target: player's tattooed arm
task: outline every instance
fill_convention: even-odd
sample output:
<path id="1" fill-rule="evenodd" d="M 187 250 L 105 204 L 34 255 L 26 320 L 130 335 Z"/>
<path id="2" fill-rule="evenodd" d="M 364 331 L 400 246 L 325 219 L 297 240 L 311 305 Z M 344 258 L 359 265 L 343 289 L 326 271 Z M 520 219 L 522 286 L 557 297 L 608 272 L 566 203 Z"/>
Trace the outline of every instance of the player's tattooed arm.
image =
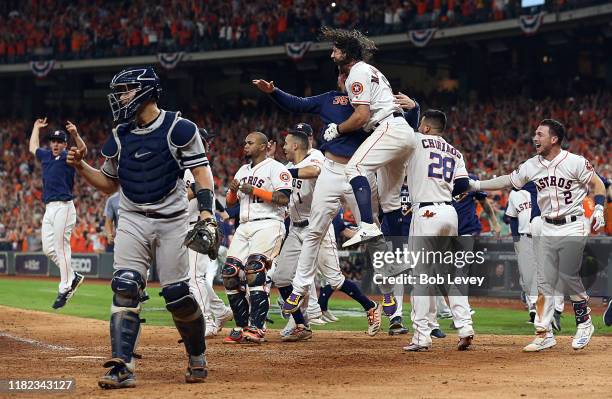
<path id="1" fill-rule="evenodd" d="M 486 213 L 491 225 L 491 229 L 498 238 L 501 233 L 501 229 L 497 219 L 496 213 L 491 203 L 487 198 L 482 198 L 484 199 L 479 199 L 479 201 L 485 213 Z"/>
<path id="2" fill-rule="evenodd" d="M 278 191 L 274 191 L 272 194 L 272 203 L 273 203 L 280 206 L 284 206 L 288 204 L 289 202 L 289 196 L 288 191 L 290 194 L 290 190 L 280 190 Z"/>
<path id="3" fill-rule="evenodd" d="M 67 155 L 66 163 L 74 167 L 77 172 L 92 186 L 101 191 L 109 195 L 117 191 L 119 187 L 118 180 L 110 177 L 103 173 L 102 171 L 91 166 L 83 160 L 84 152 L 75 147 L 71 147 Z"/>
<path id="4" fill-rule="evenodd" d="M 37 119 L 34 123 L 29 143 L 29 151 L 34 155 L 36 154 L 36 150 L 40 147 L 40 138 L 39 140 L 40 129 L 45 127 L 48 125 L 46 117 L 41 119 Z"/>
<path id="5" fill-rule="evenodd" d="M 342 134 L 358 130 L 364 127 L 365 124 L 369 121 L 370 117 L 370 109 L 369 105 L 365 104 L 356 105 L 353 114 L 347 120 L 337 126 L 338 133 Z"/>
<path id="6" fill-rule="evenodd" d="M 255 187 L 250 184 L 247 183 L 240 185 L 240 191 L 245 194 L 257 197 L 268 203 L 273 203 L 280 206 L 284 206 L 288 204 L 290 195 L 290 190 L 286 189 L 271 192 L 260 188 Z"/>

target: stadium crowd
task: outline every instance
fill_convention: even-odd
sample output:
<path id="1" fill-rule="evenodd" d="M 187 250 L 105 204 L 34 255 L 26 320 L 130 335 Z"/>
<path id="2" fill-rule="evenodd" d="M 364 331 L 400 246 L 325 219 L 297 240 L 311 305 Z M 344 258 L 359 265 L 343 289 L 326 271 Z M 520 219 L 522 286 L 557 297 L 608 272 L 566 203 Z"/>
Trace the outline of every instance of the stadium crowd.
<path id="1" fill-rule="evenodd" d="M 352 0 L 261 0 L 249 2 L 242 0 L 168 0 L 153 2 L 143 0 L 105 1 L 39 0 L 5 0 L 0 3 L 0 63 L 12 63 L 43 59 L 73 59 L 111 57 L 182 51 L 196 52 L 237 48 L 269 46 L 315 39 L 321 26 L 329 26 L 359 29 L 373 36 L 432 27 L 448 27 L 515 18 L 521 13 L 534 12 L 533 8 L 522 9 L 520 0 Z M 543 7 L 548 13 L 607 2 L 603 0 L 550 0 Z"/>
<path id="2" fill-rule="evenodd" d="M 446 138 L 466 156 L 468 170 L 483 178 L 508 173 L 521 162 L 533 156 L 534 151 L 531 139 L 539 121 L 546 116 L 564 121 L 568 129 L 568 144 L 570 150 L 584 156 L 592 162 L 598 172 L 608 179 L 612 178 L 612 167 L 609 162 L 609 150 L 612 146 L 612 93 L 607 92 L 574 98 L 550 99 L 535 102 L 522 97 L 458 104 L 446 110 L 449 121 Z M 33 122 L 20 119 L 0 120 L 0 178 L 3 183 L 0 187 L 0 249 L 31 251 L 41 250 L 40 227 L 44 211 L 40 165 L 28 151 L 27 144 Z M 210 153 L 218 196 L 222 198 L 233 175 L 244 162 L 242 155 L 242 139 L 248 132 L 256 130 L 265 132 L 270 137 L 281 138 L 284 130 L 298 120 L 311 123 L 315 129 L 323 128 L 317 119 L 280 112 L 269 100 L 262 96 L 259 102 L 248 102 L 226 110 L 193 108 L 184 114 L 219 137 L 213 140 Z M 72 252 L 104 251 L 106 240 L 103 233 L 105 196 L 79 181 L 78 176 L 74 187 L 77 224 L 72 236 Z M 102 165 L 98 150 L 111 129 L 110 117 L 73 118 L 89 148 L 89 163 Z M 507 193 L 498 192 L 491 196 L 500 221 L 506 208 Z M 48 130 L 60 127 L 63 121 L 53 120 Z M 608 223 L 606 233 L 612 235 L 612 224 Z M 282 158 L 281 145 L 277 145 L 277 154 Z M 489 223 L 483 223 L 485 233 Z"/>

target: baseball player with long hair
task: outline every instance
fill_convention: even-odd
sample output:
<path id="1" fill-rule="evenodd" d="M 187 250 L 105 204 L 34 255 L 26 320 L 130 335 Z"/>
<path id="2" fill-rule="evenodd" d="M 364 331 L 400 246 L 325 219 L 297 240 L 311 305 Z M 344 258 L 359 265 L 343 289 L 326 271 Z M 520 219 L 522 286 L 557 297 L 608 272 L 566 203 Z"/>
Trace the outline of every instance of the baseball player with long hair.
<path id="1" fill-rule="evenodd" d="M 471 190 L 495 190 L 513 187 L 520 188 L 530 181 L 535 183 L 537 190 L 537 201 L 541 211 L 542 225 L 538 248 L 539 253 L 537 279 L 538 298 L 536 302 L 536 316 L 535 321 L 536 335 L 533 341 L 522 349 L 527 352 L 539 351 L 557 345 L 552 330 L 552 323 L 554 316 L 554 299 L 555 289 L 570 296 L 575 315 L 577 330 L 572 342 L 572 349 L 583 349 L 589 343 L 594 330 L 588 305 L 589 297 L 584 288 L 579 274 L 584 247 L 592 225 L 596 231 L 605 225 L 604 217 L 605 189 L 604 184 L 594 171 L 592 165 L 583 157 L 561 149 L 561 145 L 565 135 L 565 127 L 558 121 L 551 119 L 545 119 L 540 122 L 533 138 L 537 155 L 523 163 L 511 174 L 484 181 L 470 181 Z M 582 202 L 589 190 L 593 193 L 596 205 L 590 220 L 585 217 Z"/>
<path id="2" fill-rule="evenodd" d="M 325 130 L 324 139 L 329 141 L 341 136 L 350 135 L 362 129 L 371 133 L 352 156 L 345 169 L 345 173 L 355 195 L 361 218 L 356 235 L 345 242 L 342 247 L 347 247 L 382 236 L 381 230 L 374 222 L 371 198 L 371 185 L 367 178 L 369 174 L 376 173 L 380 205 L 384 214 L 389 216 L 391 234 L 398 237 L 401 233 L 401 215 L 400 192 L 404 179 L 405 163 L 416 145 L 414 131 L 404 118 L 401 106 L 397 104 L 388 80 L 379 70 L 367 63 L 376 48 L 374 42 L 358 31 L 338 29 L 322 28 L 322 38 L 333 43 L 331 58 L 347 76 L 345 83 L 349 99 L 354 111 L 350 117 L 340 124 L 330 123 Z"/>
<path id="3" fill-rule="evenodd" d="M 138 343 L 141 327 L 140 310 L 143 299 L 147 273 L 154 254 L 161 287 L 161 292 L 185 347 L 188 363 L 184 378 L 187 383 L 203 383 L 208 374 L 205 352 L 205 324 L 203 314 L 189 287 L 189 270 L 187 245 L 203 241 L 195 238 L 187 242 L 189 228 L 187 191 L 182 177 L 184 169 L 190 169 L 195 179 L 195 194 L 201 219 L 194 228 L 195 235 L 207 234 L 200 248 L 214 258 L 218 249 L 218 233 L 213 214 L 214 198 L 214 182 L 201 138 L 195 123 L 181 117 L 180 113 L 162 110 L 156 105 L 162 91 L 159 78 L 152 67 L 130 67 L 116 74 L 110 84 L 111 92 L 108 96 L 114 121 L 119 123 L 101 149 L 106 162 L 97 170 L 82 160 L 82 152 L 75 148 L 70 149 L 68 160 L 89 184 L 107 194 L 120 190 L 120 214 L 115 242 L 114 263 L 115 270 L 111 284 L 113 295 L 110 322 L 112 358 L 103 364 L 110 370 L 97 381 L 102 389 L 134 387 L 134 351 Z"/>
<path id="4" fill-rule="evenodd" d="M 240 224 L 233 237 L 222 272 L 223 281 L 236 324 L 223 343 L 261 343 L 265 341 L 265 324 L 269 306 L 268 292 L 266 286 L 266 273 L 275 257 L 279 254 L 285 233 L 285 216 L 292 191 L 292 177 L 286 167 L 279 162 L 267 156 L 268 138 L 262 132 L 252 132 L 245 137 L 244 154 L 251 162 L 242 166 L 230 183 L 226 199 L 228 207 L 240 202 Z M 247 288 L 249 296 L 247 301 Z"/>
<path id="5" fill-rule="evenodd" d="M 50 149 L 40 148 L 40 129 L 48 126 L 47 117 L 35 120 L 29 143 L 29 151 L 41 162 L 43 183 L 43 201 L 46 205 L 41 230 L 43 251 L 48 258 L 57 265 L 60 271 L 60 282 L 57 297 L 52 305 L 54 309 L 62 308 L 74 294 L 85 278 L 72 269 L 70 239 L 72 231 L 76 223 L 76 211 L 73 201 L 73 190 L 75 170 L 67 164 L 67 153 L 66 149 L 68 138 L 66 132 L 62 130 L 56 130 L 49 134 Z M 78 132 L 77 128 L 72 122 L 68 121 L 65 128 L 71 135 L 80 151 L 86 154 L 87 149 Z"/>

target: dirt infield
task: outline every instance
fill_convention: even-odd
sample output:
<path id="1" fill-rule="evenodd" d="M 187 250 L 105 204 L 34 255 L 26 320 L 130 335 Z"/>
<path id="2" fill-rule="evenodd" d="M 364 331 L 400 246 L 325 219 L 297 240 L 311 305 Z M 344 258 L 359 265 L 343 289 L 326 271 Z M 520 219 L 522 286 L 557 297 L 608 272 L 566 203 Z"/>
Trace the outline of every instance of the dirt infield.
<path id="1" fill-rule="evenodd" d="M 553 395 L 557 397 L 609 395 L 609 371 L 612 364 L 610 353 L 612 341 L 609 337 L 595 337 L 586 350 L 575 352 L 570 348 L 570 337 L 560 337 L 558 346 L 544 353 L 526 354 L 519 351 L 529 338 L 524 336 L 477 336 L 474 346 L 469 352 L 456 352 L 454 336 L 436 342 L 432 351 L 425 353 L 405 353 L 400 349 L 410 336 L 392 337 L 384 334 L 371 338 L 361 333 L 317 332 L 312 341 L 301 343 L 281 343 L 276 330 L 269 333 L 270 342 L 259 346 L 230 346 L 221 344 L 220 336 L 208 341 L 209 380 L 205 384 L 189 385 L 182 382 L 186 362 L 182 346 L 177 343 L 178 333 L 171 327 L 144 326 L 139 350 L 144 356 L 137 368 L 137 389 L 122 390 L 121 397 L 169 398 L 192 398 L 198 394 L 213 394 L 215 398 L 248 395 L 252 397 L 288 396 L 293 397 L 320 396 L 393 398 L 402 396 L 431 398 L 446 397 L 532 397 Z M 109 355 L 108 323 L 101 321 L 16 309 L 0 306 L 0 357 L 4 366 L 0 369 L 0 379 L 17 378 L 75 378 L 77 390 L 71 394 L 83 397 L 106 397 L 119 395 L 117 391 L 103 391 L 96 387 L 96 379 L 104 373 L 100 363 Z M 19 398 L 40 396 L 20 393 Z"/>

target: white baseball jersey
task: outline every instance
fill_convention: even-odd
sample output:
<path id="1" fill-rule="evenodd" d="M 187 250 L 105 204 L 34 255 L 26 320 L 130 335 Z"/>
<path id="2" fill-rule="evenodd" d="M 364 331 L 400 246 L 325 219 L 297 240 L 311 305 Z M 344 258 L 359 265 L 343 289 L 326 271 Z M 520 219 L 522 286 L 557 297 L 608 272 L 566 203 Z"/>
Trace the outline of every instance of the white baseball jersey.
<path id="1" fill-rule="evenodd" d="M 310 213 L 313 194 L 316 182 L 316 179 L 300 179 L 294 178 L 292 182 L 293 188 L 289 206 L 289 210 L 291 221 L 298 222 L 306 220 L 310 217 Z M 303 160 L 292 168 L 302 168 L 310 166 L 315 166 L 322 168 L 325 157 L 319 150 L 312 150 Z"/>
<path id="2" fill-rule="evenodd" d="M 279 162 L 271 158 L 267 158 L 252 168 L 250 163 L 242 166 L 234 177 L 242 184 L 246 183 L 267 191 L 276 191 L 284 189 L 292 190 L 292 178 L 289 172 L 285 166 Z M 286 213 L 286 206 L 280 206 L 272 203 L 268 203 L 253 195 L 247 195 L 238 190 L 237 194 L 240 202 L 240 222 L 244 223 L 258 219 L 272 219 L 284 221 Z"/>
<path id="3" fill-rule="evenodd" d="M 588 192 L 588 185 L 594 173 L 593 166 L 583 157 L 563 150 L 550 162 L 538 155 L 521 164 L 517 169 L 509 175 L 514 188 L 521 189 L 528 181 L 533 181 L 537 189 L 537 201 L 543 217 L 556 218 L 562 218 L 568 216 L 579 216 L 584 214 L 582 203 Z"/>
<path id="4" fill-rule="evenodd" d="M 188 211 L 189 215 L 188 219 L 190 223 L 198 221 L 200 214 L 197 199 L 193 198 L 193 199 L 189 201 L 188 207 Z M 187 188 L 190 188 L 191 184 L 195 182 L 192 172 L 188 169 L 186 169 L 184 175 L 183 179 L 185 182 Z"/>
<path id="5" fill-rule="evenodd" d="M 416 147 L 406 165 L 407 184 L 410 191 L 410 196 L 413 203 L 430 202 L 452 202 L 452 193 L 455 179 L 468 177 L 464 159 L 461 153 L 445 141 L 443 137 L 432 135 L 426 135 L 416 132 Z"/>
<path id="6" fill-rule="evenodd" d="M 507 216 L 518 218 L 518 230 L 519 234 L 530 234 L 531 229 L 530 228 L 531 210 L 532 206 L 531 201 L 531 194 L 525 190 L 516 191 L 512 190 L 509 196 L 506 212 Z"/>
<path id="7" fill-rule="evenodd" d="M 369 105 L 370 109 L 370 119 L 364 127 L 365 132 L 372 130 L 377 123 L 390 116 L 395 112 L 402 112 L 401 107 L 395 103 L 393 93 L 390 84 L 384 75 L 374 67 L 362 61 L 353 65 L 345 82 L 348 93 L 349 100 L 353 106 L 360 105 Z"/>

